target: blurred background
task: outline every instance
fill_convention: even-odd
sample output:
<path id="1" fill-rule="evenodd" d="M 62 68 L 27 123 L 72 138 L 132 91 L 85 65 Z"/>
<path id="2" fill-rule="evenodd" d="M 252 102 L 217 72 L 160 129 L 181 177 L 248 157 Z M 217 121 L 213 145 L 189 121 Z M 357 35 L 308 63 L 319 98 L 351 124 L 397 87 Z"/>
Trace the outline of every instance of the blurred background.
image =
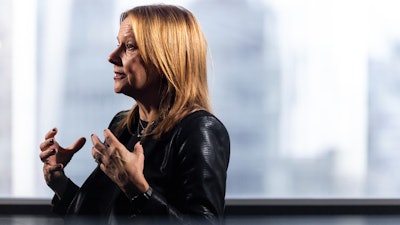
<path id="1" fill-rule="evenodd" d="M 227 183 L 227 199 L 303 198 L 400 198 L 400 81 L 400 2 L 395 0 L 183 0 L 162 2 L 184 6 L 194 13 L 204 30 L 210 49 L 209 83 L 214 112 L 226 126 L 231 136 L 231 157 Z M 51 198 L 52 194 L 42 178 L 42 164 L 39 158 L 39 145 L 47 131 L 55 127 L 59 128 L 58 141 L 67 147 L 82 135 L 89 141 L 74 157 L 66 169 L 68 176 L 79 185 L 97 165 L 92 158 L 90 137 L 92 133 L 100 134 L 117 112 L 130 108 L 134 103 L 131 99 L 113 92 L 113 68 L 106 58 L 116 46 L 120 12 L 138 5 L 156 3 L 162 1 L 106 0 L 0 0 L 0 198 Z"/>

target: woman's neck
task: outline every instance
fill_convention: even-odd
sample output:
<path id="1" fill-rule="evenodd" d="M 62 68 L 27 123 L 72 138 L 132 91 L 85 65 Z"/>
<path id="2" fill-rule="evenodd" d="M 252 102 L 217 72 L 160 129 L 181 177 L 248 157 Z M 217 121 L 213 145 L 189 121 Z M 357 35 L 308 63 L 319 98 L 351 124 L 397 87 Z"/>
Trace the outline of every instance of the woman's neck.
<path id="1" fill-rule="evenodd" d="M 152 105 L 147 106 L 138 102 L 137 103 L 139 110 L 139 117 L 142 121 L 151 122 L 157 119 L 158 117 L 158 107 L 150 106 Z"/>

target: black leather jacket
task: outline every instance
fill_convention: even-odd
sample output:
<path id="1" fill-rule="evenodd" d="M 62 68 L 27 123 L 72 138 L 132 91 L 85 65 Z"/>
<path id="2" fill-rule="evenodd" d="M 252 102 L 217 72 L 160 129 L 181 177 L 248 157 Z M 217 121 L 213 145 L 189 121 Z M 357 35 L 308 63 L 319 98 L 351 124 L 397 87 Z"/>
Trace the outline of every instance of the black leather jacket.
<path id="1" fill-rule="evenodd" d="M 63 195 L 62 199 L 53 198 L 53 211 L 66 217 L 66 221 L 75 224 L 82 222 L 86 224 L 172 224 L 219 224 L 223 222 L 225 203 L 226 177 L 230 154 L 230 143 L 228 133 L 224 126 L 215 116 L 205 111 L 197 111 L 187 116 L 169 132 L 163 135 L 162 139 L 156 140 L 150 136 L 142 140 L 145 157 L 144 174 L 153 191 L 150 196 L 139 195 L 137 199 L 131 200 L 97 167 L 80 188 L 70 181 L 67 191 Z M 138 140 L 137 135 L 132 135 L 125 129 L 118 138 L 130 151 Z M 117 114 L 111 122 L 109 127 L 113 132 L 118 121 L 127 115 L 126 110 Z"/>

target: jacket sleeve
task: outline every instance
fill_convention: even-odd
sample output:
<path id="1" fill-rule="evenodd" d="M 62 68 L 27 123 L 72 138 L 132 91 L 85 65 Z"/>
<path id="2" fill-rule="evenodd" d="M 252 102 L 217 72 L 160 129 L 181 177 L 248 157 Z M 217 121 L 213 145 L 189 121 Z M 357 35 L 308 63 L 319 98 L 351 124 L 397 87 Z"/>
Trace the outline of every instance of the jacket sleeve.
<path id="1" fill-rule="evenodd" d="M 66 215 L 68 208 L 73 199 L 79 188 L 78 186 L 73 183 L 69 178 L 68 181 L 67 187 L 61 199 L 59 199 L 55 194 L 52 200 L 52 212 L 63 216 Z"/>
<path id="2" fill-rule="evenodd" d="M 175 144 L 177 145 L 176 166 L 176 171 L 182 185 L 182 191 L 183 207 L 179 210 L 168 204 L 165 197 L 154 191 L 151 197 L 143 206 L 143 210 L 146 210 L 146 205 L 153 207 L 157 205 L 167 211 L 169 218 L 176 222 L 180 222 L 186 224 L 219 224 L 222 220 L 225 207 L 225 201 L 226 181 L 230 152 L 230 147 L 229 136 L 224 126 L 218 119 L 210 115 L 193 118 L 182 124 Z"/>

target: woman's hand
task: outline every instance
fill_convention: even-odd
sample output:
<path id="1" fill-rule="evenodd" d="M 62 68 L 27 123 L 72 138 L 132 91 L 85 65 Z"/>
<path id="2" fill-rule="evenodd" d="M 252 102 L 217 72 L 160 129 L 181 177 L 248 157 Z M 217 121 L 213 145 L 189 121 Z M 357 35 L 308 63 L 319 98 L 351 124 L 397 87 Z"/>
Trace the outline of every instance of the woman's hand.
<path id="1" fill-rule="evenodd" d="M 119 142 L 109 129 L 104 130 L 105 143 L 101 142 L 97 135 L 93 134 L 91 139 L 93 143 L 92 154 L 95 160 L 99 163 L 100 169 L 124 191 L 126 195 L 131 196 L 135 193 L 140 192 L 145 192 L 149 189 L 149 185 L 146 180 L 143 173 L 144 165 L 144 158 L 143 147 L 139 142 L 135 144 L 133 152 L 128 151 L 123 144 Z"/>
<path id="2" fill-rule="evenodd" d="M 86 139 L 82 137 L 77 140 L 73 145 L 67 148 L 62 148 L 56 140 L 55 137 L 58 131 L 55 127 L 45 135 L 45 139 L 40 145 L 40 149 L 41 151 L 39 156 L 42 162 L 44 163 L 43 168 L 43 172 L 45 180 L 48 186 L 60 197 L 64 190 L 66 182 L 68 178 L 64 175 L 64 168 L 68 163 L 71 159 L 74 154 L 82 148 L 86 141 Z"/>

